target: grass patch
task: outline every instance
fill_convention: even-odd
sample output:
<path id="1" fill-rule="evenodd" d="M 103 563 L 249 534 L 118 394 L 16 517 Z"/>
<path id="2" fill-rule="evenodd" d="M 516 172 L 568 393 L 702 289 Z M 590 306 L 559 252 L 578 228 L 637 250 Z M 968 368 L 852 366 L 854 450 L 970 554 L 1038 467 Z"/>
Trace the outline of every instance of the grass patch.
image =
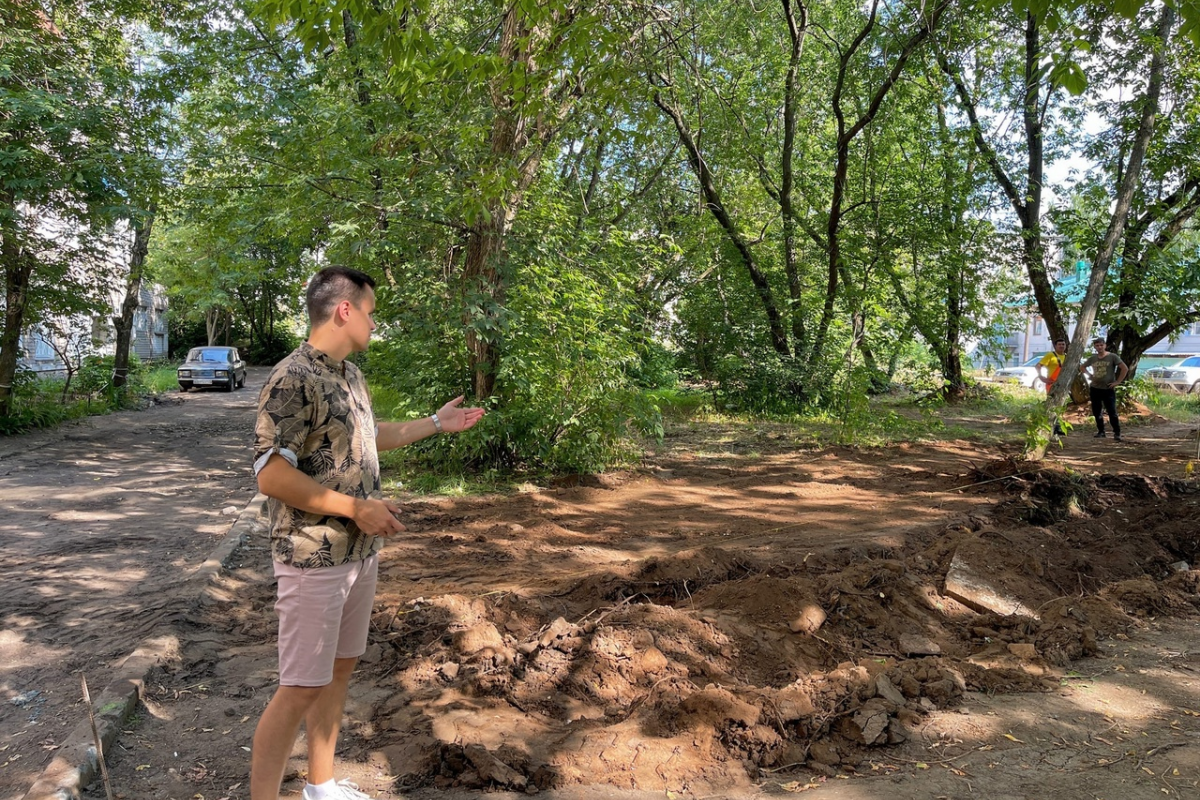
<path id="1" fill-rule="evenodd" d="M 177 369 L 179 362 L 157 364 L 140 373 L 140 380 L 146 391 L 156 394 L 164 393 L 178 388 Z"/>
<path id="2" fill-rule="evenodd" d="M 1195 423 L 1200 419 L 1200 395 L 1182 394 L 1171 392 L 1161 392 L 1158 397 L 1151 400 L 1147 405 L 1154 412 L 1174 422 Z"/>
<path id="3" fill-rule="evenodd" d="M 519 492 L 521 485 L 528 482 L 529 477 L 513 473 L 505 474 L 493 469 L 476 474 L 464 470 L 440 472 L 431 468 L 429 462 L 416 453 L 406 452 L 406 448 L 379 453 L 384 495 L 391 492 L 404 491 L 412 494 L 457 497 L 475 496 L 486 494 L 511 494 Z"/>

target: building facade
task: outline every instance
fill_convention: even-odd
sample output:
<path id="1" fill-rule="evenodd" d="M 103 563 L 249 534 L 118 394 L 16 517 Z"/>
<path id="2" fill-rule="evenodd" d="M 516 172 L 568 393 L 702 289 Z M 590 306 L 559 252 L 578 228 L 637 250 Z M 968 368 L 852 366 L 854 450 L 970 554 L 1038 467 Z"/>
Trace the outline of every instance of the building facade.
<path id="1" fill-rule="evenodd" d="M 63 374 L 65 370 L 64 358 L 76 363 L 89 355 L 111 356 L 115 354 L 116 330 L 112 320 L 120 311 L 124 298 L 118 291 L 110 294 L 110 309 L 107 314 L 79 315 L 54 319 L 48 324 L 37 324 L 23 331 L 20 342 L 19 365 L 41 376 L 48 377 Z M 167 321 L 168 300 L 164 288 L 156 284 L 144 285 L 139 292 L 139 303 L 134 313 L 131 346 L 131 351 L 144 361 L 167 359 L 169 349 Z"/>

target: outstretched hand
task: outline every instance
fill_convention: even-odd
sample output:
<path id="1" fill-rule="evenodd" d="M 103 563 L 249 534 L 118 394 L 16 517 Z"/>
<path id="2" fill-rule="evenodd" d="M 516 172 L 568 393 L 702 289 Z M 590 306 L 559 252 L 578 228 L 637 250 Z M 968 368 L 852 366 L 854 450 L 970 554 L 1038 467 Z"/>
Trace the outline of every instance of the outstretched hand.
<path id="1" fill-rule="evenodd" d="M 438 410 L 437 414 L 444 432 L 460 432 L 470 429 L 485 415 L 485 409 L 475 407 L 461 407 L 465 397 L 461 395 L 448 402 Z"/>

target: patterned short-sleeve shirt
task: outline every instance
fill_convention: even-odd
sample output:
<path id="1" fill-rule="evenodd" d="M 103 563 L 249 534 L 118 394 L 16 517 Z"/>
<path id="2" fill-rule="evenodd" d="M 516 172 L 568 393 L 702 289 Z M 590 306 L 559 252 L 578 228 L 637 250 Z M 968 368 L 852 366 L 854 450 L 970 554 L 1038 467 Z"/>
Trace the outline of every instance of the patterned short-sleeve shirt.
<path id="1" fill-rule="evenodd" d="M 255 473 L 276 453 L 323 486 L 356 498 L 377 498 L 382 496 L 374 417 L 367 388 L 360 370 L 352 362 L 338 362 L 306 342 L 275 366 L 260 395 L 255 434 Z M 268 499 L 273 559 L 302 569 L 333 566 L 366 559 L 381 548 L 381 539 L 363 533 L 351 519 L 310 513 L 288 506 L 273 497 Z"/>

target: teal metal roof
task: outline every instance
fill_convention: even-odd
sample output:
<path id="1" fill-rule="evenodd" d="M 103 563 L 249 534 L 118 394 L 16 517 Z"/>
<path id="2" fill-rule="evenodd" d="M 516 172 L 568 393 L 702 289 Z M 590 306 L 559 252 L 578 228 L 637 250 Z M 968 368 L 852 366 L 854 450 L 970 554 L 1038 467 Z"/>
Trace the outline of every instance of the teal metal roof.
<path id="1" fill-rule="evenodd" d="M 1053 281 L 1052 286 L 1055 296 L 1060 304 L 1081 304 L 1084 298 L 1090 278 L 1091 265 L 1088 261 L 1080 260 L 1075 263 L 1073 272 Z M 1033 293 L 1023 293 L 1005 305 L 1009 307 L 1028 307 L 1036 305 Z"/>

